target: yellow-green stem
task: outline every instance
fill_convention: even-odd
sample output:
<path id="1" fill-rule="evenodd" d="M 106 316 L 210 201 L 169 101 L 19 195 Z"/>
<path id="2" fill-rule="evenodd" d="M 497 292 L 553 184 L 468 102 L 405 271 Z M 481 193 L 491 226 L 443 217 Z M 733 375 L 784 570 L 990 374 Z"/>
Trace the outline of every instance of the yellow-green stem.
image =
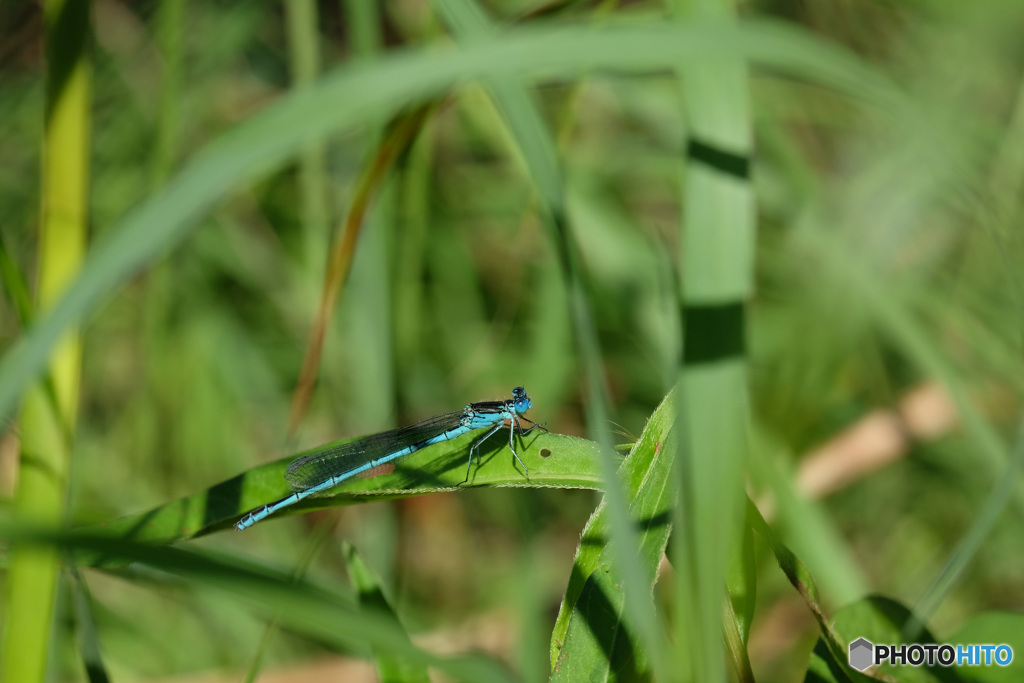
<path id="1" fill-rule="evenodd" d="M 91 84 L 89 3 L 85 0 L 49 0 L 45 5 L 47 52 L 47 101 L 42 163 L 42 198 L 36 309 L 42 310 L 55 302 L 78 270 L 85 250 L 88 190 L 89 108 Z M 21 455 L 14 509 L 19 522 L 28 525 L 56 526 L 64 521 L 67 480 L 79 389 L 81 349 L 77 333 L 71 332 L 64 337 L 52 355 L 47 379 L 30 387 L 23 399 L 20 425 Z M 8 584 L 9 596 L 0 667 L 3 682 L 31 683 L 46 680 L 59 561 L 55 550 L 17 547 L 12 551 Z"/>

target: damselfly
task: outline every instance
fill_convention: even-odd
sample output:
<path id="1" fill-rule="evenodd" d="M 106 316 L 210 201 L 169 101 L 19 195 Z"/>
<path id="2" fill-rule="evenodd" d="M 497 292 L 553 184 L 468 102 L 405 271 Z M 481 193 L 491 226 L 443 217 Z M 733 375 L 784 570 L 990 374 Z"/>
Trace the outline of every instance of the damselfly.
<path id="1" fill-rule="evenodd" d="M 515 387 L 510 400 L 470 403 L 461 411 L 439 415 L 410 426 L 373 435 L 351 442 L 325 447 L 300 456 L 287 466 L 285 478 L 294 492 L 288 496 L 250 511 L 234 525 L 240 530 L 247 528 L 279 510 L 307 497 L 327 490 L 349 479 L 368 472 L 431 445 L 482 429 L 489 430 L 470 447 L 465 483 L 468 479 L 475 451 L 485 441 L 506 425 L 509 430 L 509 448 L 529 481 L 529 471 L 514 449 L 514 436 L 517 429 L 522 436 L 538 425 L 532 423 L 528 429 L 522 429 L 523 415 L 533 404 L 523 387 Z"/>

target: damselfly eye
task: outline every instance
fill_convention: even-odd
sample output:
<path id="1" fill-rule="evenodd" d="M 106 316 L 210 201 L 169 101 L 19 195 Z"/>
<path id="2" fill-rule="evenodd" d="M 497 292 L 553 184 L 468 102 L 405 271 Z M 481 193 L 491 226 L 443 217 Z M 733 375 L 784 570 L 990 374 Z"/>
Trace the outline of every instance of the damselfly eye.
<path id="1" fill-rule="evenodd" d="M 513 391 L 513 401 L 515 410 L 519 413 L 527 412 L 532 406 L 532 402 L 527 395 L 524 388 L 520 387 L 516 387 Z"/>

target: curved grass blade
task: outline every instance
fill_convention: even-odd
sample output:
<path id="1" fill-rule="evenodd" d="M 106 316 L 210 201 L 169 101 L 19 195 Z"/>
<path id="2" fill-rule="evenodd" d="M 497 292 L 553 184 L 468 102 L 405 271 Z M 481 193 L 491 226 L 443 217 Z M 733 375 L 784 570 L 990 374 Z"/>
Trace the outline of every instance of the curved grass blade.
<path id="1" fill-rule="evenodd" d="M 441 657 L 415 647 L 402 638 L 390 620 L 374 611 L 358 609 L 351 599 L 335 590 L 292 575 L 221 554 L 205 553 L 143 543 L 92 533 L 36 530 L 0 524 L 0 540 L 20 546 L 48 547 L 70 553 L 72 560 L 100 555 L 116 559 L 120 563 L 129 562 L 222 590 L 293 631 L 341 648 L 369 647 L 420 665 L 433 667 L 458 680 L 512 682 L 505 666 L 480 655 Z"/>
<path id="2" fill-rule="evenodd" d="M 868 584 L 854 555 L 828 517 L 816 502 L 807 500 L 797 492 L 794 484 L 795 476 L 782 470 L 779 463 L 793 460 L 792 456 L 781 442 L 768 433 L 764 426 L 754 421 L 751 428 L 753 452 L 750 470 L 751 476 L 762 482 L 772 494 L 777 508 L 776 522 L 785 529 L 790 545 L 813 570 L 818 582 L 834 604 L 846 604 L 865 596 Z"/>
<path id="3" fill-rule="evenodd" d="M 402 633 L 405 641 L 411 646 L 411 641 L 383 592 L 377 577 L 365 563 L 353 545 L 345 542 L 343 548 L 351 581 L 356 590 L 359 603 L 361 607 L 370 609 L 391 619 L 396 633 Z M 430 683 L 426 666 L 411 666 L 407 663 L 383 653 L 374 652 L 379 680 L 383 683 Z"/>
<path id="4" fill-rule="evenodd" d="M 502 73 L 526 76 L 567 77 L 585 70 L 612 68 L 623 71 L 677 68 L 683 62 L 696 63 L 708 58 L 741 55 L 754 62 L 850 93 L 901 117 L 910 115 L 904 98 L 891 84 L 852 55 L 805 34 L 773 24 L 751 23 L 732 29 L 696 23 L 673 27 L 656 18 L 599 27 L 529 27 L 509 32 L 492 41 L 445 52 L 427 49 L 397 53 L 371 64 L 339 69 L 313 86 L 291 94 L 229 131 L 198 154 L 163 190 L 128 213 L 91 252 L 81 272 L 64 297 L 11 349 L 0 366 L 0 416 L 7 416 L 26 384 L 39 374 L 62 332 L 91 314 L 118 286 L 182 240 L 212 205 L 238 186 L 280 165 L 306 143 L 354 127 L 440 93 L 462 79 Z"/>
<path id="5" fill-rule="evenodd" d="M 1024 652 L 1024 613 L 1007 611 L 992 611 L 974 615 L 954 633 L 942 640 L 947 643 L 1004 643 L 1009 645 L 1015 654 Z M 991 666 L 983 667 L 960 667 L 959 670 L 964 678 L 968 678 L 974 683 L 1010 683 L 1021 679 L 1021 674 L 1024 664 L 1014 660 L 1008 667 Z"/>
<path id="6" fill-rule="evenodd" d="M 747 650 L 746 635 L 745 629 L 749 628 L 749 623 L 745 623 L 737 614 L 732 600 L 724 600 L 723 605 L 723 613 L 722 617 L 726 648 L 726 652 L 732 665 L 736 679 L 742 683 L 754 683 L 754 677 Z"/>
<path id="7" fill-rule="evenodd" d="M 609 508 L 603 500 L 584 527 L 568 584 L 552 634 L 550 649 L 553 681 L 600 680 L 634 680 L 646 676 L 647 642 L 638 642 L 640 634 L 627 632 L 623 601 L 627 599 L 608 543 L 617 542 L 610 534 Z M 652 600 L 651 591 L 669 537 L 675 490 L 671 476 L 675 437 L 672 433 L 677 410 L 671 393 L 650 418 L 639 440 L 619 469 L 619 477 L 628 498 L 631 523 L 637 526 L 640 552 L 639 559 L 645 574 L 646 600 Z"/>
<path id="8" fill-rule="evenodd" d="M 118 519 L 99 526 L 110 534 L 142 541 L 168 543 L 206 534 L 226 528 L 246 511 L 291 493 L 284 477 L 286 466 L 297 456 L 291 456 L 253 469 L 192 496 L 163 505 L 147 512 Z M 530 481 L 526 480 L 507 450 L 507 441 L 496 437 L 481 446 L 467 486 L 580 488 L 599 489 L 601 484 L 597 463 L 596 445 L 589 441 L 569 436 L 535 432 L 522 439 L 516 450 L 530 471 Z M 446 491 L 457 491 L 465 477 L 469 445 L 480 435 L 471 433 L 457 439 L 425 448 L 401 460 L 393 472 L 372 478 L 349 480 L 326 496 L 308 498 L 290 507 L 284 514 L 305 512 L 315 509 Z"/>
<path id="9" fill-rule="evenodd" d="M 746 524 L 730 559 L 727 581 L 730 602 L 742 642 L 746 645 L 748 641 L 756 603 L 757 569 L 752 528 Z"/>
<path id="10" fill-rule="evenodd" d="M 747 497 L 747 521 L 760 536 L 769 544 L 777 562 L 789 581 L 802 597 L 818 624 L 821 636 L 816 652 L 822 660 L 830 663 L 837 680 L 859 682 L 872 679 L 849 666 L 847 655 L 847 643 L 841 641 L 824 613 L 819 593 L 813 578 L 808 570 L 796 555 L 782 543 L 764 519 L 760 512 L 751 500 Z M 831 680 L 827 678 L 817 678 L 812 680 Z M 820 671 L 814 675 L 824 675 Z"/>
<path id="11" fill-rule="evenodd" d="M 102 659 L 98 635 L 92 613 L 91 598 L 87 587 L 76 567 L 72 566 L 67 569 L 70 576 L 69 587 L 72 593 L 73 611 L 75 619 L 75 627 L 78 634 L 81 655 L 89 683 L 108 683 L 110 678 Z"/>
<path id="12" fill-rule="evenodd" d="M 668 647 L 652 606 L 645 598 L 645 575 L 639 559 L 639 542 L 629 521 L 627 498 L 620 489 L 616 474 L 617 458 L 613 450 L 607 415 L 607 390 L 605 386 L 599 345 L 590 302 L 584 286 L 579 254 L 569 232 L 569 219 L 565 204 L 565 184 L 559 166 L 556 143 L 534 99 L 517 78 L 503 74 L 486 79 L 489 89 L 522 153 L 528 170 L 547 210 L 544 216 L 559 256 L 559 262 L 569 297 L 569 311 L 582 364 L 586 374 L 588 391 L 585 409 L 588 428 L 598 444 L 611 532 L 615 542 L 611 547 L 617 575 L 628 597 L 624 603 L 627 614 L 645 643 L 656 673 L 664 679 L 668 676 Z M 439 0 L 435 5 L 461 41 L 468 43 L 492 39 L 498 32 L 474 0 Z"/>
<path id="13" fill-rule="evenodd" d="M 321 521 L 307 539 L 302 553 L 293 573 L 293 579 L 303 579 L 309 567 L 319 554 L 336 525 L 336 518 Z M 279 629 L 280 618 L 276 615 L 267 622 L 245 676 L 244 683 L 253 683 L 258 679 L 271 643 L 276 636 Z"/>
<path id="14" fill-rule="evenodd" d="M 1019 476 L 1024 467 L 1024 420 L 1018 427 L 1018 434 L 1004 473 L 994 486 L 981 510 L 975 518 L 969 530 L 960 540 L 945 564 L 926 589 L 915 607 L 913 620 L 907 623 L 905 636 L 910 642 L 914 642 L 919 630 L 924 629 L 924 621 L 931 616 L 956 584 L 996 524 L 1015 493 L 1020 494 Z"/>
<path id="15" fill-rule="evenodd" d="M 1024 490 L 1016 476 L 1024 466 L 1024 421 L 1018 427 L 1018 433 L 1012 451 L 1008 451 L 996 429 L 968 394 L 963 379 L 955 366 L 945 358 L 934 337 L 925 330 L 905 303 L 894 297 L 858 259 L 850 257 L 850 252 L 837 240 L 829 240 L 813 230 L 809 223 L 801 232 L 802 242 L 815 251 L 824 261 L 836 267 L 832 272 L 858 293 L 870 312 L 875 316 L 881 329 L 927 374 L 938 379 L 950 394 L 963 421 L 968 436 L 975 446 L 981 464 L 995 483 L 984 506 L 941 570 L 920 598 L 913 613 L 922 619 L 928 619 L 953 587 L 1008 504 L 1012 503 L 1018 516 L 1024 515 Z"/>
<path id="16" fill-rule="evenodd" d="M 934 644 L 939 642 L 927 629 L 923 629 L 913 640 L 908 640 L 902 635 L 908 624 L 920 622 L 907 607 L 889 598 L 881 596 L 870 596 L 838 609 L 833 619 L 833 628 L 840 637 L 842 643 L 847 644 L 862 637 L 874 643 L 908 644 L 913 643 Z M 873 680 L 896 681 L 903 683 L 965 683 L 956 668 L 940 666 L 937 662 L 916 667 L 883 665 L 871 670 L 869 674 L 850 675 L 849 671 L 857 672 L 843 665 L 849 662 L 845 655 L 838 661 L 820 638 L 813 652 L 805 681 L 832 681 L 839 683 Z"/>

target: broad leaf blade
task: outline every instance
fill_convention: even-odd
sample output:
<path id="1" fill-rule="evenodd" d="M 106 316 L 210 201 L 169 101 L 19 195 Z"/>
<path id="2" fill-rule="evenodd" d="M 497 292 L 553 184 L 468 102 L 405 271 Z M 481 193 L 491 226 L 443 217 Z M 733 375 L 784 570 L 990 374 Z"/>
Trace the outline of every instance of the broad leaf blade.
<path id="1" fill-rule="evenodd" d="M 551 639 L 552 681 L 599 680 L 633 680 L 645 677 L 644 649 L 636 647 L 623 621 L 623 593 L 621 583 L 616 576 L 609 546 L 609 524 L 607 507 L 602 503 L 590 518 L 583 532 L 570 579 Z M 669 441 L 676 414 L 671 393 L 652 416 L 639 440 L 619 470 L 630 504 L 630 516 L 638 526 L 642 564 L 648 575 L 648 585 L 653 586 L 669 535 L 671 510 L 674 500 L 671 472 L 673 444 Z"/>
<path id="2" fill-rule="evenodd" d="M 801 560 L 783 543 L 769 526 L 755 505 L 747 498 L 747 520 L 770 546 L 777 562 L 791 584 L 801 595 L 817 622 L 822 634 L 807 674 L 807 681 L 837 681 L 843 683 L 849 681 L 858 682 L 872 680 L 850 667 L 847 658 L 847 645 L 835 632 L 824 613 L 820 596 L 815 581 Z"/>
<path id="3" fill-rule="evenodd" d="M 1017 612 L 986 612 L 973 617 L 956 632 L 943 641 L 952 644 L 1008 644 L 1014 651 L 1014 660 L 1007 666 L 986 666 L 960 667 L 956 669 L 964 679 L 978 683 L 1009 683 L 1024 680 L 1024 661 L 1021 657 L 1024 652 L 1024 614 Z"/>
<path id="4" fill-rule="evenodd" d="M 351 544 L 344 543 L 344 552 L 351 581 L 356 590 L 360 606 L 374 611 L 391 619 L 394 625 L 396 634 L 400 633 L 404 635 L 404 641 L 411 646 L 411 641 L 405 632 L 398 618 L 383 592 L 378 578 Z M 394 657 L 385 652 L 374 651 L 375 661 L 381 683 L 430 683 L 427 668 L 422 665 L 416 665 Z"/>
<path id="5" fill-rule="evenodd" d="M 167 543 L 206 534 L 229 526 L 248 510 L 288 495 L 290 491 L 284 479 L 284 470 L 296 455 L 253 469 L 192 496 L 157 507 L 147 512 L 115 520 L 101 526 L 109 533 L 139 540 Z M 517 452 L 530 471 L 530 481 L 526 480 L 508 449 L 508 442 L 496 435 L 480 448 L 467 486 L 579 488 L 598 489 L 601 481 L 597 461 L 596 445 L 589 441 L 569 436 L 535 432 L 517 441 Z M 307 498 L 277 514 L 284 515 L 348 504 L 458 490 L 465 477 L 469 446 L 482 435 L 474 433 L 423 449 L 400 461 L 393 472 L 370 478 L 349 480 L 324 496 Z"/>
<path id="6" fill-rule="evenodd" d="M 907 642 L 902 635 L 903 628 L 911 621 L 912 614 L 908 608 L 893 600 L 880 596 L 872 596 L 845 606 L 836 612 L 832 626 L 841 644 L 846 645 L 862 637 L 875 644 L 898 644 Z M 942 667 L 936 663 L 932 666 L 884 666 L 869 670 L 869 676 L 879 680 L 896 680 L 908 683 L 959 683 L 963 680 L 953 668 Z M 848 658 L 841 659 L 833 654 L 821 638 L 814 651 L 806 680 L 829 680 L 842 681 L 872 680 L 867 675 L 859 674 L 848 666 Z M 925 629 L 914 642 L 925 644 L 938 641 Z"/>

